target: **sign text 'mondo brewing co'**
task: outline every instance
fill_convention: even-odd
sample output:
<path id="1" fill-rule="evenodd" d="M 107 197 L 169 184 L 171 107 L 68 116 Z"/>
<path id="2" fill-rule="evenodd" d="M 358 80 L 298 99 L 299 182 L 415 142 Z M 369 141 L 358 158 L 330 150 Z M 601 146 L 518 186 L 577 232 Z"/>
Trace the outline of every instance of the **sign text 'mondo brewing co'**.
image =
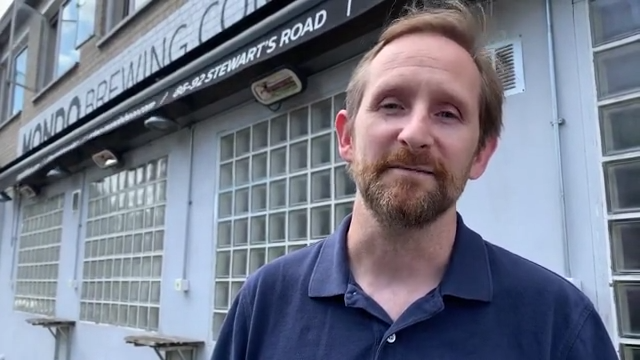
<path id="1" fill-rule="evenodd" d="M 30 175 L 55 159 L 91 140 L 103 135 L 138 118 L 151 111 L 168 103 L 225 79 L 246 68 L 262 60 L 272 57 L 285 51 L 339 23 L 349 15 L 342 17 L 338 15 L 343 13 L 340 0 L 333 0 L 332 4 L 309 11 L 301 18 L 295 19 L 276 30 L 266 34 L 239 50 L 222 58 L 218 61 L 211 63 L 187 78 L 144 100 L 137 105 L 126 110 L 104 124 L 100 124 L 77 139 L 66 144 L 46 157 L 37 164 L 20 173 L 17 179 L 22 179 Z"/>
<path id="2" fill-rule="evenodd" d="M 313 39 L 345 23 L 352 17 L 358 17 L 386 0 L 326 0 L 307 9 L 304 13 L 257 37 L 239 49 L 220 56 L 219 60 L 211 62 L 194 71 L 190 75 L 170 84 L 162 90 L 104 121 L 94 122 L 77 137 L 64 144 L 60 144 L 49 154 L 31 166 L 19 172 L 11 173 L 4 177 L 0 173 L 0 189 L 27 177 L 59 157 L 98 137 L 139 118 L 159 107 L 207 87 L 212 86 L 257 63 L 281 54 L 303 42 Z"/>
<path id="3" fill-rule="evenodd" d="M 146 34 L 142 36 L 127 49 L 123 51 L 73 90 L 20 129 L 17 150 L 18 156 L 32 149 L 99 107 L 114 97 L 158 70 L 164 67 L 200 44 L 219 33 L 268 2 L 269 0 L 189 0 L 183 6 Z"/>

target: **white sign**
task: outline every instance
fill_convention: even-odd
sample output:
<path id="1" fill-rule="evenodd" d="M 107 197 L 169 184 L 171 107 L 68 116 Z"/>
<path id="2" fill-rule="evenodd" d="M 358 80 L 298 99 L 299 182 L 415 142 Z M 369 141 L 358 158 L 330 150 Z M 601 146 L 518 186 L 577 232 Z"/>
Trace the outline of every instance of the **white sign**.
<path id="1" fill-rule="evenodd" d="M 82 83 L 20 129 L 17 150 L 18 156 L 34 148 L 86 115 L 97 109 L 114 97 L 172 62 L 200 44 L 219 33 L 265 4 L 270 0 L 189 0 L 181 8 L 167 16 L 165 20 L 140 38 L 88 78 Z"/>

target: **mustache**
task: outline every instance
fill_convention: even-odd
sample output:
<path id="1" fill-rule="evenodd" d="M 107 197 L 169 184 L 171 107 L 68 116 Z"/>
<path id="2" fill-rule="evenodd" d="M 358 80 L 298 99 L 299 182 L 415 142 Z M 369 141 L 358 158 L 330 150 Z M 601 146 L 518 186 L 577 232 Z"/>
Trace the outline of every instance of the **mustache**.
<path id="1" fill-rule="evenodd" d="M 444 164 L 427 151 L 419 152 L 414 152 L 407 148 L 400 148 L 388 154 L 373 164 L 370 169 L 378 176 L 391 169 L 400 167 L 415 168 L 427 168 L 432 175 L 438 179 L 442 180 L 446 180 L 450 178 L 450 174 Z"/>

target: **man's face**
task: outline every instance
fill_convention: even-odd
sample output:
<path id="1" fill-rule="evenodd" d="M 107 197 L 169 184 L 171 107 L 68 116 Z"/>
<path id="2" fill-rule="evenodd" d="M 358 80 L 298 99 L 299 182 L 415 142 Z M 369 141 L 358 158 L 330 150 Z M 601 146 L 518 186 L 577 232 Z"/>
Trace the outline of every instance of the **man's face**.
<path id="1" fill-rule="evenodd" d="M 353 127 L 349 129 L 349 115 L 343 110 L 336 117 L 340 156 L 350 164 L 352 174 L 364 203 L 384 225 L 397 228 L 419 228 L 429 224 L 453 206 L 461 194 L 468 179 L 475 179 L 482 175 L 496 146 L 496 139 L 488 140 L 485 146 L 480 148 L 479 102 L 481 87 L 481 77 L 470 55 L 456 43 L 441 36 L 428 34 L 415 34 L 402 37 L 388 44 L 373 60 L 366 75 L 366 86 L 356 118 L 352 119 Z"/>

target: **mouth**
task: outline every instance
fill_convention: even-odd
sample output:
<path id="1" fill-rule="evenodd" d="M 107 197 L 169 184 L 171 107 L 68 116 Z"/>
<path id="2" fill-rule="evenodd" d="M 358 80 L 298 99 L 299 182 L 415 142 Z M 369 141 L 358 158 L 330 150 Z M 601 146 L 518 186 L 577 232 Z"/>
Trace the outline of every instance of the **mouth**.
<path id="1" fill-rule="evenodd" d="M 434 175 L 433 171 L 429 168 L 423 167 L 401 166 L 393 166 L 388 169 L 393 169 L 408 172 L 417 173 L 417 174 L 433 176 Z"/>

